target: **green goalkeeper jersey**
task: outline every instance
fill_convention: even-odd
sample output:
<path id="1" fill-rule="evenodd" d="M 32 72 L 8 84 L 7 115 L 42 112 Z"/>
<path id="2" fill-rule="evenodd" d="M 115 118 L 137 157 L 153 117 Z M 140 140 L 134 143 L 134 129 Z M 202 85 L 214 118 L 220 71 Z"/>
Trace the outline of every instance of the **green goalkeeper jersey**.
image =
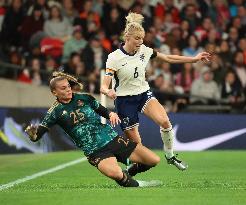
<path id="1" fill-rule="evenodd" d="M 109 124 L 101 124 L 100 117 L 95 111 L 99 106 L 99 102 L 95 98 L 88 94 L 74 93 L 72 98 L 70 102 L 66 104 L 56 101 L 53 105 L 48 111 L 46 115 L 40 125 L 44 127 L 49 128 L 55 124 L 60 125 L 73 141 L 77 147 L 81 148 L 84 151 L 85 155 L 89 155 L 101 148 L 117 136 L 117 134 Z"/>

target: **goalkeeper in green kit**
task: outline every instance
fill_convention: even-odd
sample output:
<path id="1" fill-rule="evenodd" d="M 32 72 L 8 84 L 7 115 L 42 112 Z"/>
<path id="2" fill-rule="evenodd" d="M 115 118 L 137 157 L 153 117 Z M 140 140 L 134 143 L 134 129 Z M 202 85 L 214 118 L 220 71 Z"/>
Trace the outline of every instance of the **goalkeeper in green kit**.
<path id="1" fill-rule="evenodd" d="M 32 141 L 38 141 L 49 128 L 56 124 L 62 127 L 77 147 L 83 150 L 90 164 L 96 167 L 101 173 L 117 182 L 120 186 L 127 187 L 140 187 L 160 185 L 161 182 L 155 181 L 137 181 L 131 177 L 134 176 L 138 173 L 146 171 L 158 164 L 161 159 L 155 153 L 142 145 L 136 143 L 124 136 L 119 136 L 110 125 L 101 123 L 100 116 L 110 120 L 109 121 L 113 127 L 121 121 L 115 112 L 110 112 L 104 107 L 93 97 L 91 95 L 72 91 L 71 85 L 75 86 L 80 85 L 76 78 L 66 74 L 57 72 L 50 81 L 50 89 L 52 93 L 57 99 L 47 113 L 42 121 L 40 125 L 31 125 L 26 128 L 26 132 Z M 136 162 L 126 171 L 122 171 L 121 167 L 118 164 L 118 162 L 127 163 L 127 157 L 133 162 Z"/>

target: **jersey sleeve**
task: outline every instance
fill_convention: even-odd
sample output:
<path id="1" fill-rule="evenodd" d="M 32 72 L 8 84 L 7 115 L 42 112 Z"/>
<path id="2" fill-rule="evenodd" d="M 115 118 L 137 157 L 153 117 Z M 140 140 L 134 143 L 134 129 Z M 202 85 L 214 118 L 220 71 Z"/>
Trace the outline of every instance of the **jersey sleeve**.
<path id="1" fill-rule="evenodd" d="M 89 95 L 88 94 L 89 104 L 92 108 L 93 110 L 97 110 L 98 109 L 100 105 L 99 101 L 96 100 L 93 96 Z"/>
<path id="2" fill-rule="evenodd" d="M 114 53 L 110 53 L 112 54 L 109 54 L 106 62 L 106 69 L 111 69 L 109 70 L 117 71 L 117 67 L 115 58 L 114 57 Z"/>
<path id="3" fill-rule="evenodd" d="M 144 45 L 143 46 L 144 52 L 149 59 L 154 57 L 152 57 L 154 54 L 154 50 L 151 48 Z"/>
<path id="4" fill-rule="evenodd" d="M 99 101 L 96 100 L 93 96 L 89 95 L 89 97 L 90 105 L 97 114 L 107 119 L 111 118 L 109 116 L 109 112 L 107 108 L 101 105 Z"/>
<path id="5" fill-rule="evenodd" d="M 40 125 L 40 126 L 44 127 L 48 129 L 52 127 L 52 126 L 56 124 L 56 119 L 55 110 L 48 110 L 45 116 Z"/>

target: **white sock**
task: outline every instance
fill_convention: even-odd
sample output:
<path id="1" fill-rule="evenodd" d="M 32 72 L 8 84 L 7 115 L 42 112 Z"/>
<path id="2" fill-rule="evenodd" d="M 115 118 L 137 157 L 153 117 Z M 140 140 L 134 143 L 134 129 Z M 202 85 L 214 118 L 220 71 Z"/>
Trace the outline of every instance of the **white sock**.
<path id="1" fill-rule="evenodd" d="M 173 131 L 172 126 L 168 128 L 165 128 L 167 129 L 161 127 L 160 130 L 162 140 L 164 144 L 163 148 L 166 156 L 168 158 L 170 158 L 174 156 L 173 149 L 173 141 L 174 135 Z"/>

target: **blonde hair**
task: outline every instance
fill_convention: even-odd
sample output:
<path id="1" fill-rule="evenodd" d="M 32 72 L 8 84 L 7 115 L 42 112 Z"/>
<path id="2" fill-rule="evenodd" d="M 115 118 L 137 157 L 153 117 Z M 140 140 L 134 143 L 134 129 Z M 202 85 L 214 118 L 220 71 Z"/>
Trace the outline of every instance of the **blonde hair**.
<path id="1" fill-rule="evenodd" d="M 145 34 L 144 27 L 143 29 L 142 25 L 144 18 L 141 14 L 137 14 L 137 13 L 130 12 L 126 18 L 126 26 L 124 31 L 124 35 L 123 37 L 125 41 L 126 36 L 132 35 L 134 34 L 139 35 L 137 34 L 142 35 L 144 36 Z"/>
<path id="2" fill-rule="evenodd" d="M 83 89 L 83 84 L 79 82 L 79 80 L 75 77 L 69 74 L 57 71 L 56 71 L 52 73 L 52 77 L 53 77 L 50 82 L 50 87 L 51 91 L 55 89 L 56 82 L 62 80 L 67 79 L 71 85 L 73 92 L 76 84 L 78 87 L 76 91 L 78 90 L 82 91 Z"/>
<path id="3" fill-rule="evenodd" d="M 57 82 L 67 79 L 66 77 L 62 76 L 59 76 L 52 78 L 50 81 L 49 85 L 51 92 L 55 90 Z"/>

